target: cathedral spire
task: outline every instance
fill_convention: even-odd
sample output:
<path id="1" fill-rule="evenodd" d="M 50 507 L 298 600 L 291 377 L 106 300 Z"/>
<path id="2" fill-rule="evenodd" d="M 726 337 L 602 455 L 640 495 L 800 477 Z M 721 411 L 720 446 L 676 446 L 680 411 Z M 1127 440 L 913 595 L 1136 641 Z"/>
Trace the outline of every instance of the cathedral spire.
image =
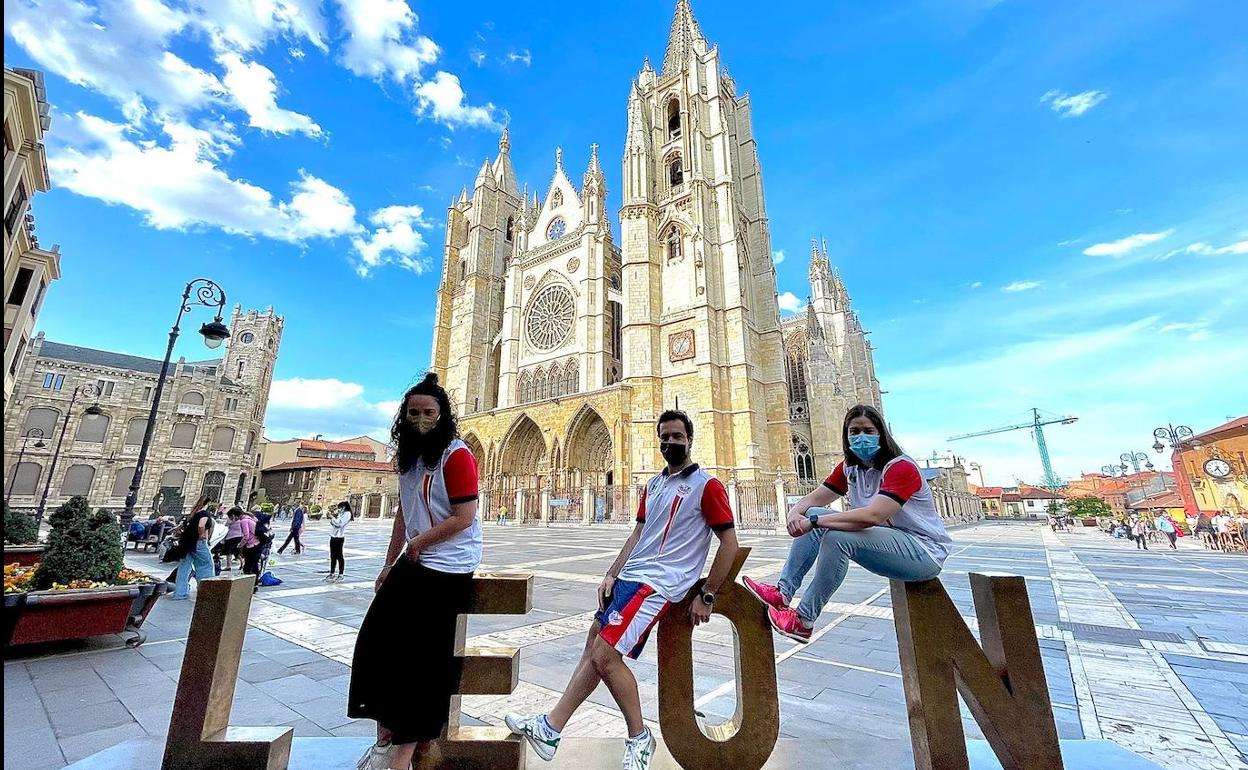
<path id="1" fill-rule="evenodd" d="M 491 167 L 488 157 L 484 160 L 473 187 L 475 188 L 479 188 L 489 183 L 492 179 Z"/>
<path id="2" fill-rule="evenodd" d="M 500 154 L 495 160 L 491 170 L 493 177 L 499 188 L 514 195 L 518 189 L 516 177 L 509 157 L 510 141 L 508 128 L 504 128 L 500 136 L 499 143 Z"/>
<path id="3" fill-rule="evenodd" d="M 692 53 L 705 51 L 707 44 L 694 17 L 689 0 L 677 0 L 660 77 L 666 77 L 682 70 Z"/>
<path id="4" fill-rule="evenodd" d="M 584 181 L 586 186 L 590 185 L 591 181 L 595 181 L 601 185 L 605 180 L 605 176 L 599 160 L 597 143 L 591 143 L 591 157 L 585 174 Z"/>

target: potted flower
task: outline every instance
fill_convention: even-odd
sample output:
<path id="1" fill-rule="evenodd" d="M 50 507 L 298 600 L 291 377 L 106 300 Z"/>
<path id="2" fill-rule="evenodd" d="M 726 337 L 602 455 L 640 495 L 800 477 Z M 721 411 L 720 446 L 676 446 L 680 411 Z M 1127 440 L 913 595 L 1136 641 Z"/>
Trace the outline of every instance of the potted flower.
<path id="1" fill-rule="evenodd" d="M 159 596 L 171 590 L 168 584 L 124 567 L 123 555 L 116 517 L 106 509 L 91 511 L 84 497 L 72 497 L 49 517 L 50 530 L 42 561 L 34 568 L 6 567 L 5 585 L 6 603 L 6 644 L 22 644 L 73 639 L 130 631 L 135 634 L 126 644 L 133 646 L 143 643 L 144 637 L 139 628 Z"/>
<path id="2" fill-rule="evenodd" d="M 33 518 L 24 512 L 10 510 L 6 502 L 3 507 L 4 565 L 15 564 L 23 566 L 31 566 L 38 562 L 44 546 L 38 544 L 38 528 Z"/>

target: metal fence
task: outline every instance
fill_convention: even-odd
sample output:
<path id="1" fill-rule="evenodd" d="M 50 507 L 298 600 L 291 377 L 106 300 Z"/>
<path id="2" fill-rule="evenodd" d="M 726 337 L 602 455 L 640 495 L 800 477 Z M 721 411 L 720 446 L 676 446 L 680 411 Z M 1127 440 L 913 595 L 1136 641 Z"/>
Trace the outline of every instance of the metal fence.
<path id="1" fill-rule="evenodd" d="M 549 500 L 549 506 L 548 521 L 559 523 L 581 523 L 584 519 L 584 487 L 580 488 L 571 488 L 552 491 Z"/>
<path id="2" fill-rule="evenodd" d="M 778 511 L 776 484 L 770 481 L 739 481 L 735 484 L 738 508 L 736 520 L 741 528 L 767 529 L 775 528 L 783 518 L 783 512 Z"/>

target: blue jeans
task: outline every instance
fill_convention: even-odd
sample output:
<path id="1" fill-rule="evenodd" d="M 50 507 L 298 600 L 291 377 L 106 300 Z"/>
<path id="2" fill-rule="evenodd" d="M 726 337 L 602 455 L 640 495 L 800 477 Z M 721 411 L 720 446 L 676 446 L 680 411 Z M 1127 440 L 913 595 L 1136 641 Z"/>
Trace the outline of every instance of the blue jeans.
<path id="1" fill-rule="evenodd" d="M 189 594 L 189 583 L 190 575 L 193 568 L 197 582 L 215 576 L 215 569 L 209 547 L 205 541 L 200 540 L 192 551 L 180 561 L 176 577 L 174 599 L 186 599 Z"/>
<path id="2" fill-rule="evenodd" d="M 941 567 L 922 547 L 917 538 L 900 530 L 883 525 L 856 531 L 816 529 L 794 540 L 782 571 L 778 586 L 780 593 L 789 601 L 796 594 L 811 566 L 815 567 L 814 577 L 797 609 L 798 617 L 812 625 L 845 578 L 850 561 L 886 578 L 910 582 L 931 579 L 940 573 Z"/>

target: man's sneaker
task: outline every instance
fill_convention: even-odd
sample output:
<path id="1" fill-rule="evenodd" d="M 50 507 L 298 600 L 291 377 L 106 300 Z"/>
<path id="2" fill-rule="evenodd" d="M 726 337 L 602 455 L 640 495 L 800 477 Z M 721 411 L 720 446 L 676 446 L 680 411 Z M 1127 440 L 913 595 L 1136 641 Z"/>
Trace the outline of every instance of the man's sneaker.
<path id="1" fill-rule="evenodd" d="M 322 582 L 332 582 L 334 578 L 334 573 L 329 573 L 322 578 Z"/>
<path id="2" fill-rule="evenodd" d="M 623 762 L 623 770 L 647 770 L 653 757 L 657 743 L 651 730 L 647 728 L 644 734 L 635 738 L 628 738 L 625 742 L 625 752 Z"/>
<path id="3" fill-rule="evenodd" d="M 781 609 L 785 608 L 789 605 L 777 587 L 772 585 L 759 582 L 747 577 L 743 578 L 743 584 L 750 593 L 770 607 Z"/>
<path id="4" fill-rule="evenodd" d="M 804 625 L 798 616 L 797 611 L 791 608 L 780 608 L 770 607 L 768 611 L 769 620 L 773 628 L 782 635 L 799 642 L 806 643 L 811 640 L 812 628 Z"/>
<path id="5" fill-rule="evenodd" d="M 391 765 L 390 761 L 394 746 L 390 743 L 384 744 L 375 744 L 368 749 L 357 763 L 356 770 L 390 770 Z"/>
<path id="6" fill-rule="evenodd" d="M 504 716 L 505 723 L 511 732 L 526 738 L 529 744 L 542 760 L 549 761 L 553 759 L 557 750 L 560 740 L 560 735 L 548 729 L 546 721 L 543 714 L 525 715 L 510 713 Z"/>

